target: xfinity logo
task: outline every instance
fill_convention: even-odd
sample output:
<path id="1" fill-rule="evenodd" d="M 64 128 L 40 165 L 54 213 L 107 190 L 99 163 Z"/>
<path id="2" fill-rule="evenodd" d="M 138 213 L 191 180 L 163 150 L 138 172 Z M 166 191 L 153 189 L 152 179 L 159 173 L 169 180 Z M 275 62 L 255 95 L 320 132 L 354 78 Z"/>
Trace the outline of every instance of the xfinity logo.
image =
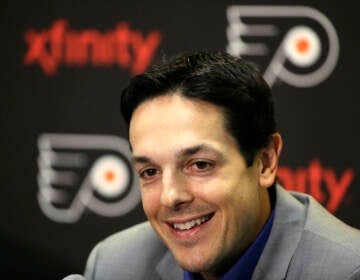
<path id="1" fill-rule="evenodd" d="M 137 177 L 130 165 L 131 154 L 126 140 L 117 136 L 105 135 L 54 134 L 47 134 L 39 135 L 38 142 L 39 153 L 38 162 L 39 170 L 37 180 L 39 188 L 38 195 L 38 201 L 41 209 L 47 217 L 56 222 L 73 223 L 79 220 L 85 210 L 88 209 L 102 216 L 112 217 L 124 215 L 134 209 L 140 201 L 140 194 Z"/>
<path id="2" fill-rule="evenodd" d="M 131 30 L 126 22 L 117 23 L 113 30 L 100 31 L 95 29 L 77 30 L 73 30 L 69 28 L 68 20 L 60 19 L 54 22 L 49 29 L 39 30 L 30 29 L 25 32 L 25 40 L 28 46 L 28 49 L 24 57 L 24 64 L 28 66 L 38 64 L 46 75 L 55 75 L 60 65 L 65 65 L 71 67 L 98 66 L 107 67 L 115 65 L 120 67 L 129 69 L 132 75 L 137 74 L 146 70 L 152 60 L 161 40 L 161 35 L 159 31 L 151 31 L 147 35 L 137 30 Z"/>
<path id="3" fill-rule="evenodd" d="M 228 24 L 227 33 L 228 42 L 227 51 L 232 55 L 245 57 L 258 63 L 263 68 L 264 78 L 271 87 L 277 81 L 281 81 L 296 87 L 312 87 L 327 79 L 337 64 L 339 52 L 339 41 L 335 28 L 326 16 L 317 10 L 304 6 L 240 6 L 228 6 L 227 13 Z"/>
<path id="4" fill-rule="evenodd" d="M 319 158 L 315 158 L 310 161 L 308 167 L 298 167 L 295 169 L 285 166 L 280 166 L 277 174 L 277 178 L 286 189 L 311 194 L 316 200 L 322 204 L 331 212 L 336 212 L 341 204 L 345 199 L 348 190 L 355 177 L 355 172 L 353 168 L 347 168 L 341 172 L 335 172 L 335 168 L 323 167 Z"/>

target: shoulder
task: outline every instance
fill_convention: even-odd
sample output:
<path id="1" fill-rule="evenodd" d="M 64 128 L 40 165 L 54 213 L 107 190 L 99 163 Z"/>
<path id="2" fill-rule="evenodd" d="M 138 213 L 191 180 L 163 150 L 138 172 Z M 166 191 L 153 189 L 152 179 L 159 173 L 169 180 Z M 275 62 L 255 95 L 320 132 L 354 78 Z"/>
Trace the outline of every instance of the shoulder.
<path id="1" fill-rule="evenodd" d="M 96 245 L 90 254 L 87 262 L 85 274 L 87 279 L 112 279 L 121 275 L 122 279 L 151 279 L 150 273 L 154 271 L 157 264 L 162 258 L 168 250 L 157 236 L 148 222 L 145 222 L 110 236 Z"/>
<path id="2" fill-rule="evenodd" d="M 297 275 L 302 279 L 307 279 L 316 273 L 319 279 L 352 279 L 355 274 L 359 277 L 360 269 L 360 231 L 344 223 L 326 210 L 310 196 L 304 194 L 292 193 L 292 196 L 304 205 L 306 210 L 303 231 L 292 262 L 292 267 L 296 267 Z"/>
<path id="3" fill-rule="evenodd" d="M 144 250 L 144 246 L 147 246 L 147 248 L 154 248 L 154 251 L 158 251 L 155 249 L 165 249 L 163 244 L 158 237 L 151 226 L 149 222 L 144 222 L 139 224 L 138 224 L 119 232 L 112 235 L 103 240 L 99 245 L 103 250 L 108 250 L 121 249 L 120 252 L 122 251 L 124 252 L 129 251 L 136 252 L 140 250 L 143 252 Z M 118 253 L 118 250 L 115 251 Z"/>
<path id="4" fill-rule="evenodd" d="M 329 212 L 311 196 L 304 194 L 296 193 L 292 193 L 293 196 L 304 205 L 306 205 L 305 217 L 305 221 L 303 229 L 304 230 L 303 237 L 311 236 L 314 238 L 319 239 L 329 244 L 334 244 L 332 245 L 342 247 L 356 256 L 360 257 L 360 230 L 346 224 Z"/>

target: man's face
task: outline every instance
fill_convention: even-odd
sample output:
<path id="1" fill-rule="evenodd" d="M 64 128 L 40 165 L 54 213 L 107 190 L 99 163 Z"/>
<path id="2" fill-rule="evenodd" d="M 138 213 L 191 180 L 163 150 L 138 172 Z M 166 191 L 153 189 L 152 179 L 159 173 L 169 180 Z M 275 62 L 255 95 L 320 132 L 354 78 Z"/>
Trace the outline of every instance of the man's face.
<path id="1" fill-rule="evenodd" d="M 130 140 L 133 151 L 133 161 L 140 178 L 143 208 L 153 228 L 172 252 L 180 266 L 189 271 L 217 274 L 222 272 L 235 262 L 256 237 L 268 217 L 270 208 L 266 188 L 259 183 L 260 169 L 259 158 L 255 159 L 254 164 L 250 167 L 246 167 L 245 159 L 239 152 L 235 139 L 225 130 L 223 117 L 221 108 L 208 103 L 186 98 L 178 94 L 164 95 L 144 102 L 135 110 L 130 125 Z"/>

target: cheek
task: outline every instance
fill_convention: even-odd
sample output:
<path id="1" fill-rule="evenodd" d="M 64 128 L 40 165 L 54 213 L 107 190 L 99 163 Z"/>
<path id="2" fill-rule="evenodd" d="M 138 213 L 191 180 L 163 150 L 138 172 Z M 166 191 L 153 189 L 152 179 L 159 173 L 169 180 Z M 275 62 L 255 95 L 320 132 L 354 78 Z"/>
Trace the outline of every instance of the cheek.
<path id="1" fill-rule="evenodd" d="M 240 174 L 237 171 L 237 174 L 231 173 L 226 173 L 221 176 L 218 176 L 212 180 L 202 184 L 197 192 L 199 197 L 203 198 L 207 202 L 217 206 L 218 208 L 223 209 L 224 219 L 237 220 L 244 220 L 249 213 L 253 211 L 255 204 L 258 199 L 258 192 L 257 185 L 245 174 Z"/>
<path id="2" fill-rule="evenodd" d="M 192 188 L 197 194 L 210 202 L 212 201 L 217 204 L 222 205 L 235 199 L 241 199 L 244 193 L 241 188 L 244 188 L 244 182 L 241 181 L 239 177 L 233 174 L 229 174 L 229 172 L 224 173 L 220 174 L 211 178 L 207 178 L 196 182 L 192 182 Z"/>
<path id="3" fill-rule="evenodd" d="M 160 207 L 160 196 L 159 192 L 156 191 L 156 189 L 145 188 L 141 188 L 141 191 L 142 203 L 145 214 L 149 217 L 154 216 Z"/>
<path id="4" fill-rule="evenodd" d="M 188 185 L 194 198 L 194 199 L 199 200 L 199 199 L 207 203 L 212 204 L 218 205 L 221 201 L 223 198 L 223 189 L 221 181 L 217 178 L 218 179 L 210 178 L 202 178 L 200 179 L 192 179 L 187 181 L 187 185 Z"/>

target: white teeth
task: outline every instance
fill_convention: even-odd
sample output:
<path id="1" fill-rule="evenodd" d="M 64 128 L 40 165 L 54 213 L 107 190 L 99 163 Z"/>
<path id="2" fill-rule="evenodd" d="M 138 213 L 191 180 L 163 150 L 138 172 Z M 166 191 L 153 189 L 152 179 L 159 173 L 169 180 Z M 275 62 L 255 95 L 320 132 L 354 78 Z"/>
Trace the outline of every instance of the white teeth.
<path id="1" fill-rule="evenodd" d="M 200 225 L 205 222 L 209 220 L 209 216 L 208 216 L 192 220 L 185 223 L 177 223 L 173 224 L 173 228 L 175 229 L 184 230 L 188 230 L 192 228 L 196 225 Z"/>

